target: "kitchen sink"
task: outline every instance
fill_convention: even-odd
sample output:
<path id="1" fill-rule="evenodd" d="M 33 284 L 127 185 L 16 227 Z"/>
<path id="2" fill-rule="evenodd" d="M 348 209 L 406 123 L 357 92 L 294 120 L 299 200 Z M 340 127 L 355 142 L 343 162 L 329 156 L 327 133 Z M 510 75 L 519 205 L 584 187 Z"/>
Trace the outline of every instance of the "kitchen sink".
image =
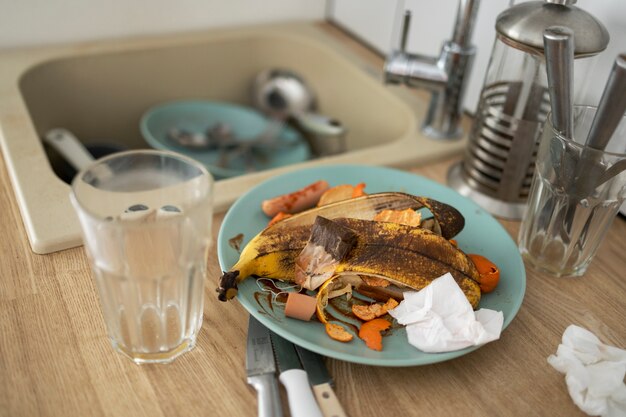
<path id="1" fill-rule="evenodd" d="M 262 180 L 283 172 L 317 164 L 344 163 L 403 166 L 431 161 L 460 151 L 464 146 L 463 141 L 444 142 L 421 137 L 417 124 L 426 111 L 426 101 L 400 87 L 386 87 L 381 83 L 380 69 L 324 28 L 325 24 L 307 22 L 269 25 L 145 38 L 107 41 L 84 44 L 10 50 L 0 53 L 5 68 L 0 73 L 0 131 L 3 153 L 33 251 L 37 253 L 48 253 L 81 244 L 79 225 L 69 201 L 70 186 L 58 178 L 41 138 L 49 129 L 61 127 L 71 131 L 86 144 L 105 143 L 127 149 L 148 148 L 139 130 L 139 119 L 149 107 L 172 100 L 202 99 L 250 105 L 250 87 L 253 77 L 263 69 L 280 67 L 294 70 L 307 80 L 318 96 L 318 111 L 339 120 L 348 128 L 346 152 L 293 165 L 217 181 L 215 189 L 215 210 L 224 210 L 240 195 Z"/>

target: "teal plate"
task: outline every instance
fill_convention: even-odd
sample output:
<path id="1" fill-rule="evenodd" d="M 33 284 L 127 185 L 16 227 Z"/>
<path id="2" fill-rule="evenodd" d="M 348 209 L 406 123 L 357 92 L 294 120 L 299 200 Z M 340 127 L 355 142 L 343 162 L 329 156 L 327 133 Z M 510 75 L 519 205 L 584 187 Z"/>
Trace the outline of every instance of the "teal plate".
<path id="1" fill-rule="evenodd" d="M 243 153 L 230 158 L 225 166 L 220 165 L 221 153 L 217 150 L 207 150 L 190 148 L 177 144 L 168 138 L 169 129 L 176 128 L 198 133 L 204 132 L 210 127 L 218 123 L 224 123 L 231 127 L 234 136 L 243 142 L 254 140 L 268 128 L 269 120 L 255 109 L 233 104 L 203 100 L 192 100 L 188 101 L 174 101 L 158 105 L 146 111 L 140 120 L 140 130 L 147 143 L 155 149 L 175 151 L 192 158 L 205 165 L 216 179 L 223 179 L 245 174 L 250 170 L 261 171 L 310 160 L 311 154 L 307 141 L 294 129 L 285 124 L 276 140 L 277 148 L 268 147 L 249 161 Z"/>
<path id="2" fill-rule="evenodd" d="M 312 168 L 277 176 L 256 186 L 236 201 L 226 215 L 218 235 L 217 248 L 221 268 L 226 271 L 237 261 L 239 254 L 229 244 L 229 240 L 240 233 L 244 234 L 244 245 L 267 225 L 268 219 L 260 209 L 262 200 L 293 191 L 322 178 L 332 185 L 366 183 L 366 192 L 399 191 L 432 198 L 456 207 L 465 217 L 465 228 L 455 237 L 461 249 L 468 253 L 482 254 L 497 264 L 501 272 L 500 282 L 495 291 L 482 297 L 480 307 L 504 312 L 504 328 L 510 324 L 520 308 L 525 291 L 526 281 L 524 265 L 516 245 L 504 228 L 489 214 L 474 203 L 449 188 L 420 176 L 390 168 L 356 165 L 331 165 Z M 258 320 L 273 331 L 294 343 L 323 355 L 344 361 L 379 366 L 412 366 L 430 364 L 455 358 L 466 354 L 478 348 L 474 347 L 447 353 L 424 353 L 408 343 L 405 328 L 398 328 L 383 338 L 383 351 L 370 350 L 358 337 L 348 343 L 341 343 L 327 336 L 323 325 L 315 320 L 307 322 L 285 317 L 282 306 L 272 303 L 273 309 L 266 304 L 255 279 L 251 278 L 243 281 L 239 286 L 238 300 Z"/>

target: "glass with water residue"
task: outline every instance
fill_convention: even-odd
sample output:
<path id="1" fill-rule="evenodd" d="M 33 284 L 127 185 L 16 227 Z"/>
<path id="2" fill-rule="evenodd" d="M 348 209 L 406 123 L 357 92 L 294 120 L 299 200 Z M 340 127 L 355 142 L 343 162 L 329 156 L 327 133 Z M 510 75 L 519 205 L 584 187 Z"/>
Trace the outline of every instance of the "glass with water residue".
<path id="1" fill-rule="evenodd" d="M 557 276 L 579 276 L 585 273 L 626 196 L 626 163 L 626 115 L 621 121 L 612 137 L 606 150 L 602 151 L 584 146 L 596 109 L 589 106 L 574 106 L 574 138 L 566 138 L 552 126 L 551 117 L 547 118 L 539 150 L 527 208 L 521 224 L 519 239 L 519 248 L 523 257 L 530 266 Z"/>
<path id="2" fill-rule="evenodd" d="M 115 154 L 97 161 L 77 175 L 73 181 L 71 198 L 81 223 L 85 248 L 91 263 L 110 340 L 114 348 L 138 363 L 167 363 L 193 347 L 202 324 L 203 310 L 203 294 L 207 255 L 211 237 L 213 179 L 203 166 L 179 154 L 159 151 L 129 151 Z"/>

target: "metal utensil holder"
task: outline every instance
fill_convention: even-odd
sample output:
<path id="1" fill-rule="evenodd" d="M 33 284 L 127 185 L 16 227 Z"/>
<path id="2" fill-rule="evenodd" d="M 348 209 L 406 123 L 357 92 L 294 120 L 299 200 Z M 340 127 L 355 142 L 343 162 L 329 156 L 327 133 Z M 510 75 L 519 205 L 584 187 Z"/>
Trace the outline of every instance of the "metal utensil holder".
<path id="1" fill-rule="evenodd" d="M 484 87 L 475 121 L 469 136 L 469 141 L 464 160 L 453 168 L 448 174 L 448 182 L 454 188 L 468 196 L 493 213 L 508 218 L 520 218 L 525 206 L 525 202 L 529 194 L 540 135 L 542 126 L 550 109 L 550 102 L 547 88 L 536 84 L 529 89 L 527 105 L 522 119 L 515 117 L 512 112 L 514 106 L 518 103 L 522 82 L 497 82 Z"/>
<path id="2" fill-rule="evenodd" d="M 537 151 L 544 123 L 550 110 L 550 101 L 544 56 L 543 33 L 546 28 L 556 25 L 570 28 L 574 34 L 576 58 L 592 56 L 606 48 L 609 38 L 605 28 L 593 16 L 574 6 L 575 0 L 547 0 L 520 3 L 502 12 L 495 21 L 497 34 L 474 122 L 470 131 L 468 145 L 463 161 L 452 167 L 448 174 L 448 184 L 462 194 L 472 199 L 482 207 L 496 216 L 511 219 L 520 219 L 524 214 L 533 176 Z"/>

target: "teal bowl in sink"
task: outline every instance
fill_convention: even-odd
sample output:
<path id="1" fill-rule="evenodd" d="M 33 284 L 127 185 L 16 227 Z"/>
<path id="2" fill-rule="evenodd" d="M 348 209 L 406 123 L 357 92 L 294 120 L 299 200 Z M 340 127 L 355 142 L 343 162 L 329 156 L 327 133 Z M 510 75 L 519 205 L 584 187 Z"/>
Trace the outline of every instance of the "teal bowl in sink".
<path id="1" fill-rule="evenodd" d="M 257 146 L 252 154 L 244 152 L 230 151 L 225 154 L 216 149 L 209 149 L 186 147 L 170 139 L 168 133 L 173 128 L 194 133 L 204 133 L 213 126 L 219 123 L 229 125 L 234 138 L 243 143 L 254 140 L 270 127 L 270 121 L 261 113 L 250 108 L 228 103 L 203 100 L 194 100 L 190 101 L 177 101 L 164 103 L 151 108 L 145 112 L 140 121 L 140 130 L 146 142 L 155 149 L 174 151 L 190 157 L 204 164 L 217 179 L 222 179 L 310 160 L 311 154 L 308 144 L 299 132 L 287 125 L 282 127 L 274 145 Z"/>

